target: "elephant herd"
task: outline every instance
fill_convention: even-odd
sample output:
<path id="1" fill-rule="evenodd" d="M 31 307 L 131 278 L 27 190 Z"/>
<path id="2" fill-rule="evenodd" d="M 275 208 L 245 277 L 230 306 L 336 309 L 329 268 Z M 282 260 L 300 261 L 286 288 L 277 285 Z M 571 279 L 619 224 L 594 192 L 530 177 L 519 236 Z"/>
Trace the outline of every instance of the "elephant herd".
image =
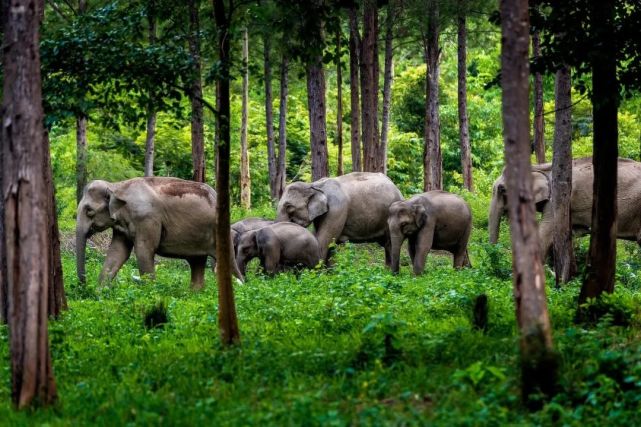
<path id="1" fill-rule="evenodd" d="M 434 249 L 452 252 L 454 268 L 469 266 L 467 248 L 472 226 L 472 215 L 468 205 L 460 196 L 442 191 L 429 191 L 404 200 L 396 185 L 382 173 L 354 172 L 334 178 L 325 178 L 311 183 L 295 182 L 287 186 L 278 203 L 276 219 L 248 218 L 231 225 L 232 249 L 230 253 L 234 275 L 243 281 L 248 261 L 257 257 L 265 271 L 271 274 L 296 266 L 313 267 L 329 260 L 331 242 L 378 243 L 385 249 L 385 263 L 393 272 L 398 273 L 401 246 L 406 239 L 414 273 L 422 274 L 428 251 Z M 85 281 L 85 252 L 87 239 L 93 234 L 111 228 L 113 234 L 98 281 L 102 283 L 112 280 L 133 251 L 136 256 L 141 274 L 154 275 L 154 255 L 188 260 L 191 271 L 191 287 L 197 289 L 203 286 L 207 257 L 215 258 L 216 192 L 206 184 L 166 177 L 146 177 L 114 183 L 98 180 L 88 183 L 78 206 L 76 234 L 77 271 L 80 282 Z M 618 159 L 618 238 L 641 242 L 641 163 L 626 159 Z M 571 210 L 573 230 L 588 233 L 591 221 L 593 171 L 591 158 L 574 159 Z M 547 254 L 552 243 L 551 178 L 551 164 L 532 165 L 533 188 L 536 206 L 542 217 L 539 229 L 542 254 Z M 501 175 L 494 183 L 488 223 L 491 244 L 497 241 L 500 221 L 507 211 L 505 180 Z M 314 225 L 313 233 L 306 227 Z"/>

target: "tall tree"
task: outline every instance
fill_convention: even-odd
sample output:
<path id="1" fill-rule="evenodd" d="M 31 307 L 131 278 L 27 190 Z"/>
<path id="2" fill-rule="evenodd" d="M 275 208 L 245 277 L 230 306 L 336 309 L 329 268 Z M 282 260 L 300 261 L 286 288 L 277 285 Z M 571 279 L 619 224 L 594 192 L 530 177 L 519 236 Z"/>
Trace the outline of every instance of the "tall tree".
<path id="1" fill-rule="evenodd" d="M 553 210 L 554 228 L 553 246 L 554 250 L 554 267 L 556 275 L 556 284 L 565 283 L 571 279 L 576 272 L 576 264 L 572 242 L 572 234 L 570 206 L 572 183 L 572 135 L 571 112 L 571 76 L 569 67 L 565 66 L 556 72 L 555 83 L 555 116 L 554 139 L 552 167 L 551 210 Z"/>
<path id="2" fill-rule="evenodd" d="M 394 69 L 393 55 L 394 23 L 396 15 L 395 7 L 396 7 L 394 0 L 389 0 L 387 7 L 387 13 L 385 27 L 385 43 L 384 66 L 383 103 L 380 148 L 381 152 L 382 172 L 387 174 L 388 146 L 388 140 L 391 105 L 391 98 Z"/>
<path id="3" fill-rule="evenodd" d="M 220 139 L 217 149 L 217 202 L 216 211 L 218 219 L 216 234 L 217 279 L 218 287 L 218 321 L 223 345 L 239 344 L 240 340 L 240 335 L 236 313 L 231 275 L 232 267 L 230 254 L 233 250 L 230 238 L 230 199 L 229 195 L 230 131 L 230 118 L 231 114 L 230 97 L 231 35 L 231 13 L 234 9 L 233 0 L 229 0 L 226 9 L 224 0 L 212 0 L 218 36 L 217 44 L 220 67 L 217 81 L 220 96 L 219 101 L 218 117 L 220 133 Z"/>
<path id="4" fill-rule="evenodd" d="M 336 35 L 336 60 L 337 96 L 337 110 L 336 114 L 337 118 L 337 142 L 338 148 L 337 171 L 337 175 L 343 175 L 344 172 L 343 167 L 343 128 L 342 87 L 342 74 L 341 47 L 342 31 L 339 26 Z"/>
<path id="5" fill-rule="evenodd" d="M 79 202 L 81 200 L 84 188 L 87 183 L 88 176 L 87 167 L 88 156 L 87 145 L 87 116 L 85 111 L 78 111 L 76 114 L 76 201 Z M 87 0 L 78 0 L 78 15 L 83 15 L 86 13 L 87 5 Z M 86 86 L 86 82 L 82 82 L 82 86 Z M 82 62 L 86 62 L 84 57 Z"/>
<path id="6" fill-rule="evenodd" d="M 614 40 L 615 0 L 604 0 L 590 3 L 590 13 L 594 43 L 590 56 L 592 76 L 594 189 L 590 246 L 587 263 L 587 276 L 580 292 L 579 303 L 585 302 L 589 298 L 599 297 L 603 292 L 613 292 L 615 283 L 617 194 L 618 131 L 617 122 L 619 87 L 617 80 L 617 58 L 612 51 Z"/>
<path id="7" fill-rule="evenodd" d="M 145 146 L 144 175 L 149 177 L 154 175 L 154 163 L 155 141 L 156 115 L 153 105 L 150 101 L 150 104 L 147 108 L 146 141 Z M 148 0 L 147 8 L 148 30 L 148 36 L 149 44 L 152 45 L 156 42 L 156 0 Z M 154 97 L 154 93 L 150 93 L 150 97 Z"/>
<path id="8" fill-rule="evenodd" d="M 423 34 L 424 54 L 427 67 L 426 76 L 426 94 L 424 140 L 424 191 L 442 189 L 442 158 L 440 142 L 439 90 L 439 63 L 440 57 L 439 36 L 440 32 L 439 19 L 439 4 L 437 0 L 428 0 L 427 7 L 428 23 L 427 32 Z"/>
<path id="9" fill-rule="evenodd" d="M 12 0 L 11 5 L 6 2 L 1 10 L 4 34 L 3 65 L 4 82 L 2 108 L 2 174 L 4 214 L 4 235 L 6 248 L 8 307 L 12 380 L 12 400 L 19 409 L 28 406 L 35 400 L 42 404 L 51 404 L 56 398 L 56 388 L 52 369 L 48 338 L 48 291 L 50 284 L 51 243 L 48 239 L 49 221 L 48 202 L 51 189 L 46 188 L 43 166 L 46 162 L 44 136 L 39 50 L 39 26 L 41 3 L 37 0 Z"/>
<path id="10" fill-rule="evenodd" d="M 264 71 L 266 127 L 267 145 L 268 168 L 270 191 L 272 200 L 278 200 L 279 196 L 278 192 L 277 175 L 277 161 L 275 151 L 273 116 L 272 74 L 271 67 L 271 36 L 266 30 L 263 35 Z"/>
<path id="11" fill-rule="evenodd" d="M 378 44 L 378 9 L 376 0 L 363 0 L 363 37 L 361 42 L 360 59 L 361 103 L 362 127 L 363 155 L 363 170 L 370 172 L 382 171 L 382 162 L 380 156 L 378 121 L 378 101 L 379 79 Z"/>
<path id="12" fill-rule="evenodd" d="M 248 120 L 249 73 L 248 62 L 248 34 L 247 27 L 244 27 L 242 33 L 242 95 L 241 118 L 241 134 L 240 138 L 241 152 L 241 167 L 240 182 L 241 206 L 245 209 L 251 209 L 251 183 L 249 157 L 247 136 Z"/>
<path id="13" fill-rule="evenodd" d="M 191 105 L 191 133 L 193 176 L 193 181 L 205 182 L 204 128 L 203 115 L 201 65 L 200 31 L 199 12 L 200 0 L 188 0 L 189 28 L 188 42 L 190 54 L 192 60 L 193 72 L 190 91 Z"/>
<path id="14" fill-rule="evenodd" d="M 464 186 L 468 191 L 473 191 L 472 167 L 471 152 L 467 106 L 467 67 L 466 63 L 467 51 L 467 30 L 466 26 L 467 0 L 458 0 L 457 23 L 457 37 L 458 45 L 457 49 L 458 57 L 457 69 L 458 79 L 458 105 L 459 135 L 461 158 L 462 173 Z"/>
<path id="15" fill-rule="evenodd" d="M 289 60 L 286 51 L 282 56 L 280 67 L 279 120 L 279 145 L 278 154 L 276 186 L 277 190 L 277 199 L 279 199 L 283 192 L 286 185 L 286 158 L 287 136 L 287 112 L 288 90 L 288 80 Z"/>
<path id="16" fill-rule="evenodd" d="M 359 89 L 360 45 L 361 43 L 357 17 L 358 15 L 356 6 L 352 6 L 349 10 L 349 26 L 350 30 L 349 43 L 349 50 L 350 88 L 350 104 L 351 110 L 350 115 L 351 119 L 350 132 L 350 140 L 352 163 L 352 171 L 361 171 L 361 146 L 360 123 L 360 102 Z"/>
<path id="17" fill-rule="evenodd" d="M 537 69 L 534 74 L 534 149 L 538 163 L 545 163 L 546 160 L 545 155 L 544 124 L 544 104 L 543 81 L 543 74 Z M 532 49 L 535 62 L 541 55 L 540 35 L 539 31 L 535 30 L 532 35 Z"/>
<path id="18" fill-rule="evenodd" d="M 556 380 L 556 368 L 552 342 L 551 328 L 547 308 L 545 290 L 545 278 L 540 254 L 532 186 L 530 158 L 528 93 L 529 64 L 528 59 L 529 35 L 528 0 L 501 0 L 500 7 L 502 32 L 501 73 L 503 128 L 505 151 L 505 173 L 512 245 L 514 291 L 516 307 L 516 316 L 521 335 L 520 342 L 522 392 L 524 400 L 532 405 L 535 401 L 529 399 L 533 394 L 541 392 L 548 394 L 553 393 Z"/>

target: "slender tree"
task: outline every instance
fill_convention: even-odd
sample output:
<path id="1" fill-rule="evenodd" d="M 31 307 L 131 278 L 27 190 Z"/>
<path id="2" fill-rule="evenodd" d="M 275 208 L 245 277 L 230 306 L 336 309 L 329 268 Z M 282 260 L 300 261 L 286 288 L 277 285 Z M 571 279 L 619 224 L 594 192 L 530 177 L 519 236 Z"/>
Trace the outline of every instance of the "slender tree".
<path id="1" fill-rule="evenodd" d="M 523 399 L 530 404 L 536 403 L 529 398 L 535 393 L 552 394 L 556 380 L 556 365 L 553 351 L 551 329 L 547 308 L 545 290 L 545 279 L 540 254 L 532 186 L 530 157 L 528 92 L 529 64 L 528 60 L 529 26 L 527 0 L 501 0 L 500 7 L 502 34 L 501 72 L 503 127 L 505 150 L 505 173 L 512 245 L 514 290 L 517 322 L 521 333 L 520 346 Z"/>
<path id="2" fill-rule="evenodd" d="M 36 400 L 41 404 L 49 404 L 56 400 L 56 388 L 52 369 L 48 338 L 48 292 L 50 284 L 51 244 L 49 238 L 49 195 L 52 190 L 46 188 L 46 175 L 42 168 L 46 164 L 44 136 L 39 50 L 39 22 L 42 4 L 37 0 L 12 0 L 10 7 L 6 2 L 1 10 L 4 34 L 3 69 L 2 172 L 2 190 L 4 209 L 4 232 L 7 269 L 6 273 L 12 380 L 12 400 L 18 408 L 28 407 Z"/>
<path id="3" fill-rule="evenodd" d="M 0 324 L 8 322 L 8 304 L 9 306 L 8 295 L 7 267 L 6 260 L 5 235 L 4 224 L 4 198 L 2 194 L 0 194 Z M 3 167 L 4 157 L 4 150 L 3 145 L 0 145 L 0 168 Z M 4 175 L 1 169 L 0 172 L 0 192 L 4 187 Z M 4 18 L 2 18 L 3 24 L 4 26 Z M 0 144 L 4 144 L 1 140 Z"/>
<path id="4" fill-rule="evenodd" d="M 340 26 L 336 34 L 336 65 L 337 87 L 337 142 L 338 148 L 337 171 L 337 175 L 343 175 L 344 172 L 343 167 L 343 120 L 342 95 L 342 79 L 341 42 L 342 36 Z"/>
<path id="5" fill-rule="evenodd" d="M 350 30 L 349 45 L 349 50 L 350 88 L 350 102 L 351 110 L 350 115 L 351 119 L 350 132 L 350 141 L 352 161 L 352 171 L 358 172 L 362 170 L 361 165 L 361 146 L 360 123 L 360 101 L 359 90 L 360 44 L 361 44 L 358 26 L 357 11 L 356 6 L 352 6 L 349 10 L 349 26 Z"/>
<path id="6" fill-rule="evenodd" d="M 245 209 L 251 209 L 251 183 L 249 157 L 247 136 L 248 120 L 249 75 L 248 60 L 248 32 L 246 26 L 242 32 L 242 90 L 241 123 L 241 136 L 240 140 L 241 150 L 241 169 L 240 180 L 241 206 Z"/>
<path id="7" fill-rule="evenodd" d="M 439 91 L 439 62 L 440 58 L 439 35 L 440 30 L 439 21 L 439 9 L 437 0 L 428 0 L 428 20 L 427 33 L 423 35 L 425 61 L 427 66 L 426 77 L 426 94 L 424 140 L 424 191 L 442 189 L 442 157 L 440 145 L 440 124 L 438 95 Z"/>
<path id="8" fill-rule="evenodd" d="M 147 109 L 146 139 L 145 148 L 144 171 L 144 176 L 154 176 L 154 170 L 155 134 L 156 124 L 156 113 L 151 102 Z M 149 0 L 147 7 L 148 29 L 148 36 L 149 44 L 152 45 L 156 42 L 156 0 Z M 149 96 L 153 97 L 155 95 L 151 92 Z"/>
<path id="9" fill-rule="evenodd" d="M 384 67 L 383 101 L 382 118 L 380 146 L 382 167 L 382 172 L 387 174 L 388 148 L 388 138 L 390 121 L 391 105 L 391 99 L 394 70 L 393 52 L 394 24 L 396 13 L 395 9 L 396 5 L 394 0 L 390 0 L 387 6 L 387 13 L 385 27 L 385 44 Z"/>
<path id="10" fill-rule="evenodd" d="M 81 200 L 84 188 L 87 183 L 88 176 L 87 167 L 88 156 L 87 129 L 87 116 L 85 112 L 79 111 L 76 115 L 76 201 L 79 202 Z M 78 9 L 77 14 L 82 15 L 86 13 L 87 5 L 87 0 L 78 0 Z"/>
<path id="11" fill-rule="evenodd" d="M 191 105 L 191 133 L 193 176 L 193 181 L 205 182 L 205 165 L 204 142 L 204 124 L 203 117 L 201 65 L 200 30 L 199 10 L 200 0 L 188 0 L 189 26 L 188 44 L 193 66 L 193 73 L 190 91 Z"/>
<path id="12" fill-rule="evenodd" d="M 271 67 L 271 37 L 266 30 L 263 36 L 264 70 L 265 101 L 267 148 L 268 168 L 270 191 L 272 200 L 278 200 L 279 196 L 278 192 L 277 175 L 277 161 L 275 151 L 273 116 L 272 74 Z"/>
<path id="13" fill-rule="evenodd" d="M 280 66 L 280 92 L 279 96 L 280 100 L 279 105 L 279 147 L 278 152 L 277 175 L 276 184 L 277 182 L 277 198 L 279 199 L 283 192 L 286 185 L 286 158 L 287 136 L 287 111 L 288 89 L 288 78 L 289 62 L 287 53 L 283 53 Z"/>
<path id="14" fill-rule="evenodd" d="M 379 79 L 378 44 L 378 9 L 376 0 L 364 0 L 363 5 L 363 37 L 361 42 L 360 59 L 361 103 L 362 127 L 363 155 L 363 170 L 370 172 L 382 171 L 382 162 L 380 156 L 380 146 L 378 126 L 378 101 Z"/>
<path id="15" fill-rule="evenodd" d="M 467 106 L 467 67 L 466 63 L 467 49 L 467 31 L 466 24 L 467 0 L 458 0 L 457 23 L 457 37 L 458 45 L 457 49 L 458 57 L 457 69 L 458 79 L 458 108 L 459 130 L 459 136 L 461 156 L 461 163 L 464 186 L 468 191 L 473 191 L 472 167 L 471 152 Z"/>
<path id="16" fill-rule="evenodd" d="M 218 287 L 218 321 L 223 345 L 231 345 L 240 343 L 240 334 L 238 326 L 231 275 L 232 267 L 230 254 L 233 250 L 231 245 L 230 232 L 229 162 L 230 158 L 230 97 L 231 33 L 231 13 L 234 9 L 233 0 L 229 0 L 226 9 L 224 0 L 212 0 L 218 35 L 217 45 L 220 68 L 217 78 L 220 96 L 218 114 L 220 133 L 220 139 L 217 149 L 218 166 L 216 179 L 217 183 L 217 202 L 216 211 L 218 219 L 216 234 L 217 279 Z"/>
<path id="17" fill-rule="evenodd" d="M 544 104 L 543 81 L 543 76 L 541 72 L 537 70 L 534 74 L 534 149 L 538 163 L 545 163 L 546 160 L 545 155 L 544 124 Z M 541 56 L 540 35 L 538 29 L 532 33 L 532 49 L 535 60 Z"/>
<path id="18" fill-rule="evenodd" d="M 571 76 L 569 67 L 565 66 L 556 72 L 555 83 L 555 116 L 554 139 L 552 169 L 551 208 L 553 210 L 554 226 L 553 244 L 554 254 L 554 267 L 556 275 L 556 284 L 565 283 L 571 279 L 576 272 L 576 263 L 572 244 L 570 204 L 572 185 L 572 152 L 571 95 Z"/>

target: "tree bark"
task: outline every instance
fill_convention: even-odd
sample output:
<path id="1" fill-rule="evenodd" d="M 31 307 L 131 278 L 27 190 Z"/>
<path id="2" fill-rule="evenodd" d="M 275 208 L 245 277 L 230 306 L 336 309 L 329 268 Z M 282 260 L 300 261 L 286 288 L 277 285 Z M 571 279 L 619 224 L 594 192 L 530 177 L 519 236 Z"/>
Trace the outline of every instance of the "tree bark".
<path id="1" fill-rule="evenodd" d="M 535 96 L 534 115 L 534 148 L 538 164 L 539 163 L 546 163 L 545 152 L 544 127 L 544 106 L 543 83 L 543 75 L 537 71 L 534 76 L 534 92 Z M 532 36 L 532 45 L 533 55 L 536 59 L 541 56 L 540 35 L 538 31 L 535 31 Z"/>
<path id="2" fill-rule="evenodd" d="M 231 278 L 232 267 L 230 254 L 232 250 L 230 235 L 230 208 L 229 185 L 230 141 L 230 72 L 231 60 L 230 55 L 231 37 L 230 24 L 231 16 L 226 12 L 224 0 L 212 0 L 214 9 L 215 20 L 218 32 L 218 56 L 221 66 L 218 82 L 220 96 L 219 101 L 219 113 L 220 141 L 217 147 L 218 168 L 216 177 L 217 185 L 217 203 L 216 210 L 218 222 L 216 232 L 217 279 L 218 287 L 218 321 L 223 345 L 227 346 L 240 343 L 240 337 L 234 299 L 234 293 Z M 228 0 L 229 9 L 233 11 L 233 0 Z"/>
<path id="3" fill-rule="evenodd" d="M 77 203 L 79 203 L 82 198 L 84 188 L 87 183 L 87 162 L 88 158 L 87 147 L 87 116 L 81 115 L 76 118 L 76 195 Z"/>
<path id="4" fill-rule="evenodd" d="M 188 41 L 190 54 L 193 62 L 193 79 L 191 83 L 190 93 L 191 101 L 191 137 L 192 149 L 193 181 L 205 182 L 204 128 L 202 97 L 201 61 L 200 40 L 199 9 L 200 0 L 188 0 L 189 18 L 189 32 Z"/>
<path id="5" fill-rule="evenodd" d="M 424 38 L 425 50 L 425 59 L 427 67 L 426 76 L 426 99 L 424 141 L 425 139 L 424 156 L 424 191 L 442 189 L 442 157 L 440 145 L 440 128 L 439 105 L 439 59 L 440 55 L 439 40 L 439 13 L 437 0 L 428 0 L 428 26 L 427 33 Z"/>
<path id="6" fill-rule="evenodd" d="M 363 6 L 363 36 L 361 44 L 360 59 L 361 99 L 363 154 L 363 171 L 378 172 L 382 171 L 382 163 L 380 156 L 378 122 L 378 100 L 379 78 L 378 47 L 378 10 L 376 0 L 365 0 Z"/>
<path id="7" fill-rule="evenodd" d="M 325 86 L 325 79 L 322 61 L 322 58 L 319 56 L 307 63 L 307 89 L 310 129 L 311 149 L 312 171 L 312 180 L 315 181 L 329 175 L 326 130 Z"/>
<path id="8" fill-rule="evenodd" d="M 50 221 L 48 212 L 49 194 L 42 169 L 46 161 L 45 152 L 39 50 L 39 33 L 40 5 L 37 0 L 13 0 L 9 8 L 7 3 L 2 12 L 4 34 L 3 65 L 4 86 L 2 108 L 2 161 L 5 236 L 7 272 L 8 310 L 12 379 L 12 400 L 18 408 L 28 407 L 35 400 L 45 405 L 56 401 L 56 387 L 53 375 L 48 338 L 48 290 L 50 285 L 51 243 L 48 239 Z"/>
<path id="9" fill-rule="evenodd" d="M 383 100 L 382 117 L 382 124 L 380 144 L 382 168 L 382 172 L 387 174 L 388 146 L 388 138 L 390 122 L 391 102 L 392 87 L 394 70 L 393 53 L 393 31 L 395 16 L 395 4 L 393 0 L 390 0 L 387 6 L 385 45 L 384 68 Z"/>
<path id="10" fill-rule="evenodd" d="M 337 175 L 339 176 L 344 174 L 343 165 L 343 119 L 342 96 L 342 79 L 341 48 L 341 40 L 342 36 L 340 27 L 337 32 L 336 46 L 337 54 L 336 64 L 337 70 L 336 69 L 337 77 L 337 137 L 338 153 L 337 166 Z"/>
<path id="11" fill-rule="evenodd" d="M 349 40 L 350 76 L 350 98 L 351 110 L 350 114 L 351 118 L 350 131 L 351 138 L 350 140 L 352 163 L 352 171 L 357 172 L 362 170 L 361 155 L 360 115 L 359 77 L 360 58 L 359 60 L 361 42 L 358 27 L 357 12 L 356 7 L 349 8 L 349 18 L 350 36 Z"/>
<path id="12" fill-rule="evenodd" d="M 472 166 L 467 105 L 467 81 L 466 77 L 467 69 L 466 64 L 467 42 L 466 15 L 466 0 L 459 0 L 459 8 L 457 20 L 458 28 L 458 63 L 457 67 L 458 77 L 458 105 L 459 135 L 461 155 L 461 164 L 464 187 L 469 191 L 473 191 Z"/>
<path id="13" fill-rule="evenodd" d="M 279 196 L 278 192 L 277 177 L 277 161 L 275 153 L 273 114 L 272 75 L 270 53 L 271 50 L 270 35 L 265 33 L 263 37 L 264 51 L 264 73 L 265 95 L 266 128 L 267 142 L 268 169 L 270 190 L 272 200 L 278 200 Z"/>
<path id="14" fill-rule="evenodd" d="M 154 170 L 155 135 L 156 119 L 156 113 L 151 105 L 147 109 L 146 141 L 145 148 L 144 171 L 145 176 L 149 177 L 154 175 Z M 150 0 L 148 6 L 148 37 L 150 46 L 154 44 L 156 40 L 156 15 L 155 0 Z M 154 93 L 150 93 L 150 97 L 154 97 Z"/>
<path id="15" fill-rule="evenodd" d="M 4 219 L 5 217 L 4 201 L 4 197 L 2 193 L 0 195 L 0 324 L 8 323 L 8 307 L 9 305 L 6 257 Z M 4 173 L 2 172 L 4 169 L 4 152 L 3 141 L 0 139 L 0 193 L 4 189 Z M 2 24 L 5 24 L 3 16 L 2 20 Z M 4 26 L 2 29 L 4 34 Z"/>
<path id="16" fill-rule="evenodd" d="M 288 90 L 288 77 L 289 61 L 286 53 L 284 53 L 282 57 L 280 68 L 280 87 L 279 120 L 279 144 L 278 155 L 277 176 L 276 180 L 277 186 L 277 199 L 280 199 L 286 185 L 286 158 L 287 136 L 287 112 Z"/>
<path id="17" fill-rule="evenodd" d="M 241 159 L 240 192 L 241 206 L 245 209 L 251 209 L 251 183 L 249 157 L 247 137 L 248 119 L 248 87 L 249 81 L 248 58 L 248 34 L 246 26 L 242 33 L 242 73 L 243 77 L 242 84 L 241 131 L 240 143 L 241 147 Z"/>
<path id="18" fill-rule="evenodd" d="M 553 212 L 554 224 L 553 246 L 554 252 L 554 267 L 556 275 L 556 285 L 568 282 L 576 273 L 576 262 L 572 242 L 572 234 L 570 206 L 572 183 L 572 135 L 571 112 L 571 78 L 570 69 L 566 66 L 557 71 L 555 81 L 555 119 L 552 173 L 551 208 Z"/>
<path id="19" fill-rule="evenodd" d="M 612 44 L 614 40 L 614 0 L 605 0 L 591 3 L 591 10 L 594 39 L 598 41 L 593 47 L 592 57 L 593 147 L 593 162 L 594 170 L 593 199 L 590 247 L 587 262 L 587 276 L 580 292 L 579 303 L 583 303 L 589 298 L 599 297 L 604 291 L 610 293 L 614 291 L 616 259 L 617 172 L 618 150 L 618 138 L 617 119 L 619 90 L 616 72 L 616 57 L 612 53 Z"/>
<path id="20" fill-rule="evenodd" d="M 529 67 L 528 59 L 529 29 L 528 0 L 502 0 L 500 6 L 502 33 L 501 73 L 503 126 L 505 149 L 505 174 L 512 244 L 514 290 L 517 322 L 521 333 L 520 345 L 522 384 L 522 397 L 530 406 L 536 403 L 529 398 L 535 393 L 553 394 L 556 382 L 556 366 L 552 343 L 551 327 L 548 315 L 545 291 L 545 277 L 541 260 L 532 188 L 530 157 L 528 91 Z"/>

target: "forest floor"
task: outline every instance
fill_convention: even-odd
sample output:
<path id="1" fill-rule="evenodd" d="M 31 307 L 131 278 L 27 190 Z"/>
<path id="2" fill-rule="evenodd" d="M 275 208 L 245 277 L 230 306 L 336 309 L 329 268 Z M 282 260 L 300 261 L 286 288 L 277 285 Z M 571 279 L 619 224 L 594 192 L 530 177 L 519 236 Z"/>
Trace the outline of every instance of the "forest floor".
<path id="1" fill-rule="evenodd" d="M 182 261 L 163 260 L 158 264 L 156 281 L 139 280 L 135 260 L 129 260 L 110 288 L 97 289 L 94 284 L 104 257 L 99 251 L 88 251 L 88 286 L 77 285 L 72 250 L 65 249 L 63 259 L 69 308 L 59 320 L 49 323 L 53 362 L 60 400 L 54 408 L 14 412 L 10 403 L 10 373 L 6 326 L 0 329 L 0 425 L 15 426 L 43 424 L 52 425 L 427 425 L 639 425 L 641 421 L 641 279 L 641 253 L 635 245 L 620 244 L 616 293 L 592 308 L 606 315 L 591 325 L 574 324 L 579 279 L 556 290 L 548 268 L 548 301 L 560 363 L 559 393 L 538 412 L 529 413 L 520 402 L 517 339 L 512 295 L 510 254 L 506 239 L 497 247 L 488 245 L 485 230 L 474 231 L 470 251 L 473 268 L 455 271 L 448 256 L 429 255 L 425 275 L 412 277 L 407 255 L 403 255 L 400 275 L 394 276 L 382 265 L 383 250 L 376 246 L 347 244 L 337 248 L 333 267 L 267 277 L 259 273 L 254 260 L 245 284 L 235 286 L 242 345 L 225 351 L 218 342 L 216 285 L 209 270 L 205 289 L 196 293 L 189 288 L 188 266 Z M 472 307 L 477 296 L 484 293 L 489 299 L 489 320 L 486 332 L 472 329 Z M 145 313 L 158 304 L 166 306 L 169 321 L 161 327 L 145 327 Z"/>

